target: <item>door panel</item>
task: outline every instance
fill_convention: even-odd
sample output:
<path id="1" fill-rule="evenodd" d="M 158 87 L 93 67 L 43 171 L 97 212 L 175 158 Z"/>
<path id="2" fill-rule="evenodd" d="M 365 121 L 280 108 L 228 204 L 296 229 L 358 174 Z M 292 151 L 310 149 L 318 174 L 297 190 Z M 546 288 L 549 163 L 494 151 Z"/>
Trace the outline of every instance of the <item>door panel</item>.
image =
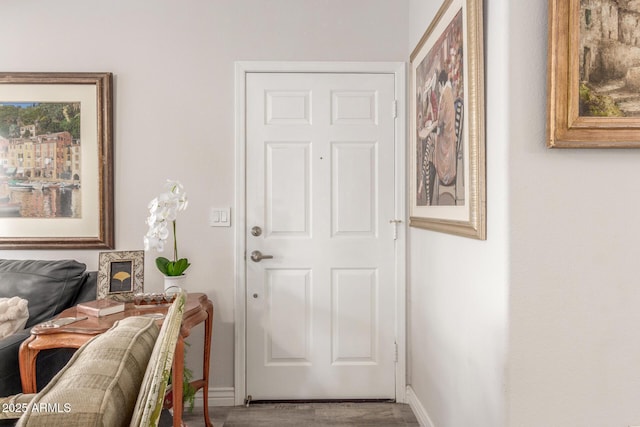
<path id="1" fill-rule="evenodd" d="M 394 219 L 394 75 L 383 74 L 248 73 L 246 83 L 246 146 L 247 348 L 247 392 L 254 400 L 289 399 L 390 398 L 395 397 L 395 243 L 390 219 Z M 249 257 L 253 250 L 272 257 L 255 262 Z M 250 232 L 253 226 L 260 226 L 263 232 L 257 237 Z"/>
<path id="2" fill-rule="evenodd" d="M 265 200 L 267 204 L 265 215 L 268 236 L 295 237 L 293 236 L 310 238 L 310 185 L 311 181 L 310 172 L 310 143 L 306 142 L 294 141 L 290 142 L 269 142 L 265 144 L 266 149 L 265 184 Z"/>
<path id="3" fill-rule="evenodd" d="M 377 290 L 378 286 L 377 271 L 373 269 L 334 269 L 332 280 L 332 317 L 333 335 L 332 364 L 349 364 L 354 365 L 375 364 L 377 360 L 378 311 Z M 353 301 L 359 301 L 354 306 Z"/>
<path id="4" fill-rule="evenodd" d="M 375 237 L 375 232 L 377 228 L 377 197 L 375 184 L 378 180 L 376 167 L 377 163 L 377 142 L 341 142 L 332 144 L 332 236 L 367 237 Z"/>
<path id="5" fill-rule="evenodd" d="M 264 353 L 267 357 L 264 365 L 307 365 L 311 363 L 310 345 L 311 327 L 310 270 L 284 270 L 270 269 L 266 271 L 265 296 L 268 306 L 266 311 L 269 315 L 268 320 L 268 325 L 265 330 L 264 342 L 266 346 Z"/>

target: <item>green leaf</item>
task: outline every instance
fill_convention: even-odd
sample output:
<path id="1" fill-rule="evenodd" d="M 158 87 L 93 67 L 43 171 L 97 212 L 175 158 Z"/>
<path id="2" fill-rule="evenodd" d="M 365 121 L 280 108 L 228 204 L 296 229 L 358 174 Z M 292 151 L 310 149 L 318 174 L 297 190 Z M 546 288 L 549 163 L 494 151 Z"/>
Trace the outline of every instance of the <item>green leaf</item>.
<path id="1" fill-rule="evenodd" d="M 156 260 L 156 265 L 160 272 L 165 275 L 171 275 L 168 272 L 170 262 L 168 258 L 162 257 L 157 257 Z"/>
<path id="2" fill-rule="evenodd" d="M 169 276 L 179 276 L 183 274 L 186 269 L 191 265 L 185 257 L 176 261 L 170 261 L 166 258 L 162 257 L 158 257 L 156 260 L 156 265 L 162 274 Z"/>
<path id="3" fill-rule="evenodd" d="M 177 275 L 183 274 L 183 273 L 190 265 L 187 259 L 186 258 L 182 258 L 182 259 L 177 260 L 175 265 L 174 268 L 176 272 Z"/>

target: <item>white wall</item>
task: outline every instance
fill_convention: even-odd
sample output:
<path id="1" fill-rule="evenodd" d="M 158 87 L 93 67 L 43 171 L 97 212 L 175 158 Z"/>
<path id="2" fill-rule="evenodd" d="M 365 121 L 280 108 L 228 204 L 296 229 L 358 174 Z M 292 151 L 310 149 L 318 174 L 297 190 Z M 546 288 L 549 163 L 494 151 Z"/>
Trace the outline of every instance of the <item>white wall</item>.
<path id="1" fill-rule="evenodd" d="M 0 57 L 0 71 L 109 71 L 115 74 L 115 156 L 116 250 L 141 249 L 148 201 L 161 191 L 165 178 L 181 179 L 190 197 L 190 206 L 178 220 L 181 255 L 189 257 L 193 265 L 189 270 L 189 290 L 206 292 L 214 302 L 216 312 L 214 326 L 212 388 L 233 387 L 233 299 L 234 291 L 233 228 L 209 228 L 207 220 L 209 207 L 229 207 L 234 205 L 234 60 L 335 61 L 402 61 L 406 59 L 408 11 L 407 1 L 371 0 L 153 0 L 102 1 L 90 0 L 4 0 L 0 6 L 0 38 L 3 42 Z M 74 258 L 86 263 L 90 269 L 97 269 L 98 251 L 0 251 L 2 258 Z M 161 277 L 153 265 L 154 253 L 148 253 L 145 264 L 145 290 L 161 290 Z M 198 372 L 201 332 L 195 332 L 187 351 L 190 365 Z"/>
<path id="2" fill-rule="evenodd" d="M 510 312 L 509 409 L 510 425 L 521 427 L 535 426 L 592 427 L 623 427 L 640 424 L 640 340 L 637 333 L 640 320 L 640 289 L 637 278 L 640 195 L 637 184 L 640 179 L 640 150 L 550 150 L 545 147 L 545 116 L 547 13 L 546 1 L 529 2 L 512 2 L 507 22 L 510 30 L 508 101 L 511 112 L 509 120 L 511 234 Z"/>
<path id="3" fill-rule="evenodd" d="M 487 169 L 487 241 L 481 241 L 412 228 L 409 233 L 410 272 L 409 319 L 409 384 L 434 427 L 498 427 L 506 425 L 505 370 L 506 357 L 508 282 L 508 238 L 509 232 L 508 199 L 509 190 L 507 157 L 509 140 L 506 125 L 509 113 L 504 85 L 508 80 L 508 66 L 506 54 L 506 29 L 501 24 L 506 16 L 506 1 L 489 1 L 486 7 L 485 23 L 486 33 L 486 113 Z M 414 48 L 440 6 L 441 1 L 410 0 L 410 53 Z"/>
<path id="4" fill-rule="evenodd" d="M 640 320 L 640 290 L 636 280 L 639 197 L 637 183 L 640 178 L 640 150 L 550 150 L 545 147 L 547 1 L 516 2 L 485 0 L 488 218 L 488 240 L 483 243 L 411 229 L 410 380 L 416 395 L 436 427 L 472 425 L 526 427 L 551 426 L 574 427 L 620 427 L 640 424 L 640 342 L 636 328 Z M 421 0 L 410 0 L 410 52 L 438 7 Z"/>

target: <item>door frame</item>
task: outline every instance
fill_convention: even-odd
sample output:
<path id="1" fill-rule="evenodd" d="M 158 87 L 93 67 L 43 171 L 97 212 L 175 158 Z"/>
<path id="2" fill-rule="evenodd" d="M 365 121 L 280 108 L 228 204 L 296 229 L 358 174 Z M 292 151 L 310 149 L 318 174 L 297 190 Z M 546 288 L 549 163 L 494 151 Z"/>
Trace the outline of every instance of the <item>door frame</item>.
<path id="1" fill-rule="evenodd" d="M 395 140 L 395 219 L 403 221 L 397 225 L 397 242 L 395 250 L 395 309 L 395 332 L 397 347 L 397 361 L 395 369 L 395 388 L 396 402 L 406 403 L 406 248 L 407 244 L 406 203 L 406 133 L 407 125 L 406 102 L 406 64 L 402 62 L 291 62 L 237 61 L 235 66 L 235 207 L 233 217 L 235 228 L 235 250 L 234 257 L 235 271 L 234 316 L 235 326 L 234 339 L 235 345 L 234 368 L 234 405 L 243 405 L 246 395 L 246 215 L 246 111 L 245 98 L 246 78 L 248 73 L 342 73 L 393 74 L 395 83 L 396 105 Z"/>

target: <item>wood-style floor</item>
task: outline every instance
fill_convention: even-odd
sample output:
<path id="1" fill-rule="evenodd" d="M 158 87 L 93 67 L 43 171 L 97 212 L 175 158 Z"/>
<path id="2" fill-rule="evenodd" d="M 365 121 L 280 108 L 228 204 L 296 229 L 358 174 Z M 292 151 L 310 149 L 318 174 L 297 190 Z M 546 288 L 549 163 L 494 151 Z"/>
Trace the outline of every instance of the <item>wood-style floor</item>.
<path id="1" fill-rule="evenodd" d="M 209 413 L 215 427 L 322 427 L 326 426 L 337 427 L 386 427 L 405 426 L 418 427 L 419 424 L 408 405 L 392 403 L 276 403 L 252 404 L 249 408 L 243 407 L 211 407 Z M 187 427 L 205 427 L 202 410 L 195 409 L 192 413 L 186 412 L 184 422 Z"/>

